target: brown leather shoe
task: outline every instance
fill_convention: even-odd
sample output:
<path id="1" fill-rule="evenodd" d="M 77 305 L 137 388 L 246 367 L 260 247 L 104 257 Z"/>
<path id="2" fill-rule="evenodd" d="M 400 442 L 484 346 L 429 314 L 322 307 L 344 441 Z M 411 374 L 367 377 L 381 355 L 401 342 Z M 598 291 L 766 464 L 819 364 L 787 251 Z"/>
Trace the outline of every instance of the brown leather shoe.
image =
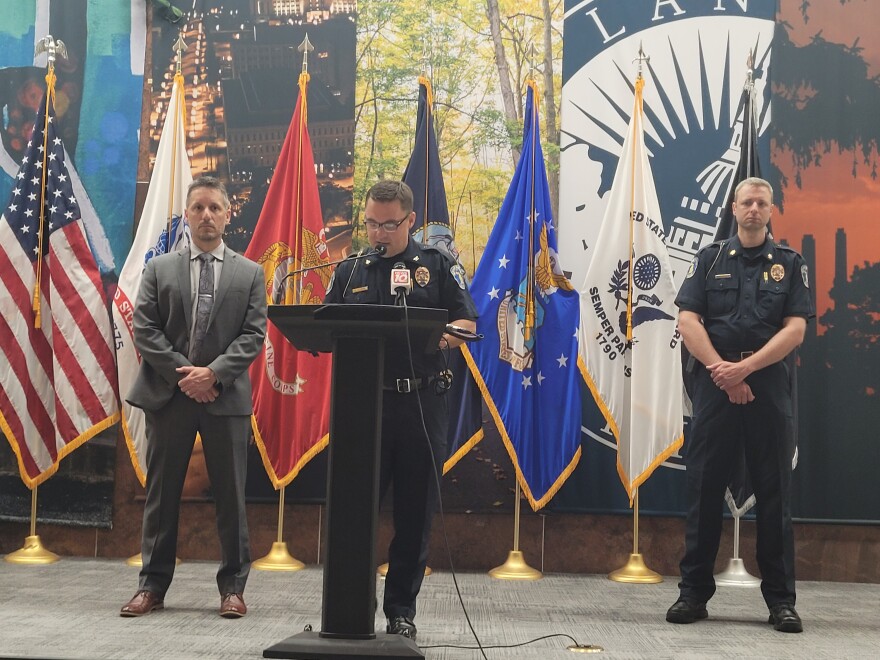
<path id="1" fill-rule="evenodd" d="M 163 597 L 156 593 L 145 590 L 139 590 L 128 603 L 121 608 L 120 616 L 125 617 L 137 617 L 142 616 L 156 610 L 160 610 L 164 609 L 164 604 Z"/>
<path id="2" fill-rule="evenodd" d="M 220 616 L 231 619 L 243 617 L 247 613 L 247 608 L 241 594 L 231 593 L 227 593 L 221 598 Z"/>

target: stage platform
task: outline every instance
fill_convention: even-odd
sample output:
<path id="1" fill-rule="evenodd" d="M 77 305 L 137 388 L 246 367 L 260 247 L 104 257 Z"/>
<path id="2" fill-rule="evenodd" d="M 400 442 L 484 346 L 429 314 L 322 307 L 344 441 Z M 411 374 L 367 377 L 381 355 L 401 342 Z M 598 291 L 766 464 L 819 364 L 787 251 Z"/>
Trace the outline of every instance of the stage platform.
<path id="1" fill-rule="evenodd" d="M 685 626 L 665 623 L 664 613 L 677 596 L 676 577 L 654 585 L 620 584 L 598 575 L 550 574 L 535 582 L 499 581 L 477 572 L 458 575 L 462 596 L 488 658 L 583 658 L 565 649 L 573 641 L 605 648 L 596 658 L 752 658 L 803 659 L 876 658 L 880 647 L 880 585 L 800 581 L 798 607 L 806 628 L 802 635 L 777 633 L 766 623 L 767 613 L 758 588 L 721 587 L 709 606 L 710 619 Z M 167 609 L 136 619 L 121 619 L 119 609 L 136 591 L 138 571 L 119 560 L 66 558 L 47 566 L 20 566 L 0 561 L 0 658 L 96 659 L 159 658 L 173 660 L 262 658 L 262 650 L 310 626 L 320 629 L 322 570 L 314 566 L 295 573 L 252 571 L 245 596 L 250 612 L 240 621 L 219 618 L 214 562 L 183 562 L 165 601 Z M 479 651 L 460 648 L 475 645 L 457 598 L 450 572 L 438 571 L 426 578 L 419 602 L 418 642 L 428 658 L 480 658 Z M 515 648 L 496 648 L 554 634 L 562 635 Z M 377 629 L 385 623 L 377 616 Z"/>

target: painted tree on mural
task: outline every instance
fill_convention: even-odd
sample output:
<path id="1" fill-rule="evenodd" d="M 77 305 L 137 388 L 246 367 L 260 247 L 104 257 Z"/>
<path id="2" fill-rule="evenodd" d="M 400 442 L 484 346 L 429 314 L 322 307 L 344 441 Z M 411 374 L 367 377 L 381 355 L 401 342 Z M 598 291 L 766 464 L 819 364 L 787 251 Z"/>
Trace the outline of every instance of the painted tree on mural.
<path id="1" fill-rule="evenodd" d="M 374 0 L 359 3 L 355 213 L 368 186 L 380 177 L 400 177 L 410 155 L 414 135 L 419 75 L 426 75 L 433 85 L 436 128 L 452 222 L 464 264 L 470 273 L 476 265 L 509 183 L 522 130 L 522 88 L 534 61 L 534 73 L 544 87 L 553 80 L 547 98 L 554 111 L 545 116 L 546 135 L 555 137 L 559 79 L 555 73 L 561 60 L 561 35 L 543 21 L 546 14 L 561 19 L 562 2 L 558 0 L 503 0 L 446 2 L 406 0 L 390 3 Z M 558 151 L 548 147 L 548 168 L 558 172 Z M 499 59 L 498 44 L 502 45 L 503 57 Z M 538 52 L 530 55 L 532 44 Z"/>
<path id="2" fill-rule="evenodd" d="M 834 149 L 853 152 L 852 173 L 855 178 L 860 167 L 867 167 L 873 179 L 877 178 L 877 153 L 880 146 L 880 125 L 877 121 L 877 112 L 880 107 L 880 79 L 868 76 L 868 65 L 861 55 L 858 39 L 850 46 L 826 41 L 819 30 L 808 44 L 797 46 L 790 38 L 791 26 L 784 22 L 778 25 L 774 45 L 772 138 L 776 147 L 785 150 L 794 164 L 794 185 L 801 187 L 800 174 L 803 169 L 821 164 L 823 155 Z M 789 182 L 777 168 L 774 174 L 781 185 L 779 206 L 784 209 L 784 189 Z"/>
<path id="3" fill-rule="evenodd" d="M 800 352 L 801 462 L 794 476 L 795 514 L 819 518 L 877 519 L 873 486 L 880 447 L 874 440 L 880 419 L 878 374 L 880 370 L 880 263 L 864 263 L 834 282 L 830 291 L 831 307 L 818 310 L 818 321 L 824 332 L 809 334 Z M 773 85 L 773 121 L 770 127 L 776 157 L 771 177 L 779 192 L 779 206 L 784 209 L 785 192 L 792 198 L 804 188 L 804 176 L 810 168 L 822 168 L 829 156 L 851 155 L 850 177 L 876 181 L 880 128 L 876 120 L 880 109 L 880 79 L 872 74 L 857 35 L 845 44 L 829 40 L 810 12 L 816 4 L 805 0 L 797 8 L 801 18 L 814 32 L 799 45 L 792 39 L 793 25 L 782 20 L 778 25 L 774 44 Z M 829 475 L 847 474 L 846 484 L 827 485 Z M 847 217 L 829 217 L 827 221 L 846 227 Z M 828 497 L 828 488 L 834 488 L 834 497 Z M 830 195 L 848 193 L 828 190 Z"/>

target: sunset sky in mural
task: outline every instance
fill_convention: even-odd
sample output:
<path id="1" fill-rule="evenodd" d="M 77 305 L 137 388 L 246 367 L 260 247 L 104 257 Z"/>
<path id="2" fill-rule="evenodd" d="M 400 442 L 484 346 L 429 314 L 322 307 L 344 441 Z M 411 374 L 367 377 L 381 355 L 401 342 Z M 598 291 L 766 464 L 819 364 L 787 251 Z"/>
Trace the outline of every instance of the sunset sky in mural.
<path id="1" fill-rule="evenodd" d="M 876 225 L 880 204 L 880 180 L 871 179 L 871 165 L 864 164 L 861 152 L 840 151 L 833 143 L 830 152 L 822 154 L 821 167 L 813 166 L 801 172 L 802 184 L 800 189 L 794 185 L 794 169 L 790 154 L 774 150 L 773 160 L 790 180 L 785 192 L 785 213 L 776 212 L 773 221 L 776 239 L 785 238 L 792 247 L 800 251 L 803 235 L 812 234 L 816 239 L 817 263 L 813 277 L 817 290 L 817 317 L 831 306 L 829 291 L 833 283 L 835 234 L 839 227 L 845 228 L 847 239 L 847 273 L 851 274 L 853 265 L 880 261 L 880 239 L 870 225 Z M 806 44 L 819 30 L 827 41 L 851 46 L 860 37 L 858 46 L 864 48 L 861 54 L 868 63 L 868 76 L 877 75 L 880 70 L 880 42 L 873 39 L 866 26 L 874 24 L 865 20 L 865 3 L 855 0 L 842 5 L 838 2 L 811 2 L 808 12 L 809 21 L 805 24 L 800 10 L 801 0 L 782 0 L 779 20 L 792 25 L 791 38 L 798 45 Z M 854 155 L 857 161 L 857 178 L 852 176 Z M 875 151 L 872 161 L 879 157 Z"/>

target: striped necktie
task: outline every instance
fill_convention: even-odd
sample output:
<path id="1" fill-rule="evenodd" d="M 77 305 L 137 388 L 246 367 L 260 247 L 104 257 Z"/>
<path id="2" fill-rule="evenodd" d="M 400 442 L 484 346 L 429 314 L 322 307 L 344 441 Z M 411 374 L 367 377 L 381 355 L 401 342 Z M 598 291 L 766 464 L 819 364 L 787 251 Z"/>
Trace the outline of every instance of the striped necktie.
<path id="1" fill-rule="evenodd" d="M 205 366 L 199 364 L 201 351 L 214 301 L 214 271 L 213 262 L 215 257 L 208 253 L 202 253 L 197 257 L 201 260 L 195 323 L 190 344 L 189 358 L 192 363 L 199 366 Z"/>

